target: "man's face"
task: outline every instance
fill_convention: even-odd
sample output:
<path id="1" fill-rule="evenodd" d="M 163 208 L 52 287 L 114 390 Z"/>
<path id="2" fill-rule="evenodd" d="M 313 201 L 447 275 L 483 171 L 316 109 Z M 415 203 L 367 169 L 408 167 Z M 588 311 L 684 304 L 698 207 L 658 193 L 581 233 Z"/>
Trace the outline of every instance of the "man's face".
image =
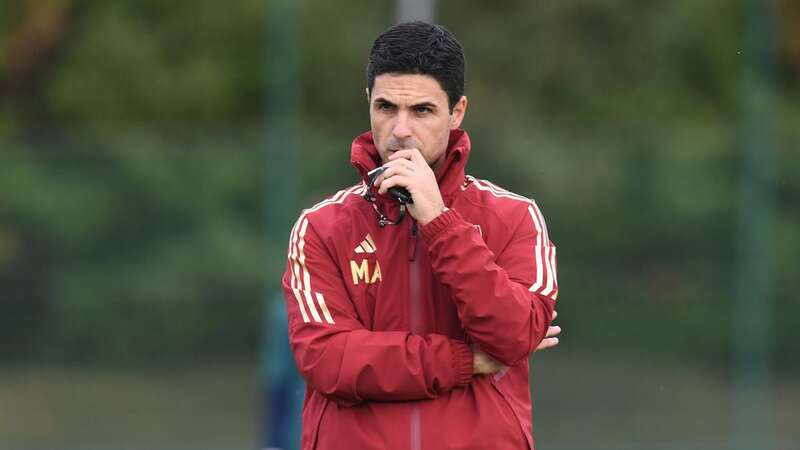
<path id="1" fill-rule="evenodd" d="M 450 130 L 460 127 L 466 109 L 467 99 L 462 96 L 450 114 L 447 95 L 436 79 L 428 75 L 384 73 L 376 77 L 372 91 L 369 96 L 371 128 L 375 144 L 383 163 L 387 162 L 390 154 L 397 150 L 417 148 L 429 165 L 435 169 L 442 160 L 447 147 Z"/>

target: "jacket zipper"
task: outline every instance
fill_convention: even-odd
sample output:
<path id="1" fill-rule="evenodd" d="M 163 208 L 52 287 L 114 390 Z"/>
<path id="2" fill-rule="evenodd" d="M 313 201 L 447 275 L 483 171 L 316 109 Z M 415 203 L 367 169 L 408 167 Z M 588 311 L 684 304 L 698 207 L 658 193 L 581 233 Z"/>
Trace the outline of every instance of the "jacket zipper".
<path id="1" fill-rule="evenodd" d="M 410 263 L 409 270 L 409 320 L 410 332 L 418 335 L 421 331 L 421 327 L 419 315 L 421 287 L 420 259 L 418 253 L 419 242 L 418 229 L 416 221 L 412 220 L 411 229 L 411 237 L 409 241 L 409 259 Z"/>
<path id="2" fill-rule="evenodd" d="M 421 330 L 420 318 L 421 276 L 421 272 L 419 253 L 418 249 L 419 245 L 418 226 L 416 221 L 412 219 L 411 230 L 411 235 L 409 241 L 409 320 L 409 326 L 411 334 L 420 334 Z M 421 450 L 421 413 L 417 402 L 413 402 L 411 406 L 410 427 L 410 450 Z"/>

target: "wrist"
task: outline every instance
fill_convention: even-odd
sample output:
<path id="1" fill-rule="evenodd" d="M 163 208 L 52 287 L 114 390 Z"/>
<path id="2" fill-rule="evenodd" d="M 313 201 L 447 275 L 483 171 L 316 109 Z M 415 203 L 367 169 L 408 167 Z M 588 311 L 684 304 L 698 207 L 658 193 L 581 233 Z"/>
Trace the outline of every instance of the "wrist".
<path id="1" fill-rule="evenodd" d="M 454 388 L 463 387 L 467 385 L 471 382 L 474 369 L 474 357 L 472 349 L 466 344 L 460 341 L 451 340 L 453 377 L 452 383 Z"/>
<path id="2" fill-rule="evenodd" d="M 426 244 L 430 244 L 440 235 L 455 226 L 464 223 L 463 219 L 455 209 L 446 208 L 444 212 L 440 213 L 435 219 L 426 224 L 421 227 L 421 235 Z"/>
<path id="3" fill-rule="evenodd" d="M 440 215 L 449 210 L 450 209 L 443 205 L 436 211 L 436 213 L 432 215 L 431 216 L 421 220 L 419 220 L 420 224 L 424 226 L 428 224 L 440 216 Z"/>

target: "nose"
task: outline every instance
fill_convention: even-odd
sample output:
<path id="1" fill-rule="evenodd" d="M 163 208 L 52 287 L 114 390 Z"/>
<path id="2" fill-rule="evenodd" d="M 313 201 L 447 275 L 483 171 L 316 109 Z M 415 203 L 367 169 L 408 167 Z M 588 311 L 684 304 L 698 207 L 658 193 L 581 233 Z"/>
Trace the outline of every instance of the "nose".
<path id="1" fill-rule="evenodd" d="M 397 139 L 404 139 L 408 138 L 412 136 L 411 128 L 408 119 L 407 115 L 404 111 L 397 115 L 397 120 L 394 125 L 392 132 L 393 136 Z"/>

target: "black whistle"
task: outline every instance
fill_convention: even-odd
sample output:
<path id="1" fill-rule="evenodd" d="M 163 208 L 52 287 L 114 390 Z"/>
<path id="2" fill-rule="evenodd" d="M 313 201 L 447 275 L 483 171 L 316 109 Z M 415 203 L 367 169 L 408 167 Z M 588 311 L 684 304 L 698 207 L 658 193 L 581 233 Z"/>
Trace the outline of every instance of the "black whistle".
<path id="1" fill-rule="evenodd" d="M 388 192 L 401 204 L 413 204 L 413 199 L 411 195 L 408 190 L 404 187 L 399 186 L 395 186 L 388 189 Z M 368 181 L 371 189 L 374 183 L 378 176 L 386 170 L 386 168 L 381 166 L 375 169 L 369 173 L 370 176 Z"/>

